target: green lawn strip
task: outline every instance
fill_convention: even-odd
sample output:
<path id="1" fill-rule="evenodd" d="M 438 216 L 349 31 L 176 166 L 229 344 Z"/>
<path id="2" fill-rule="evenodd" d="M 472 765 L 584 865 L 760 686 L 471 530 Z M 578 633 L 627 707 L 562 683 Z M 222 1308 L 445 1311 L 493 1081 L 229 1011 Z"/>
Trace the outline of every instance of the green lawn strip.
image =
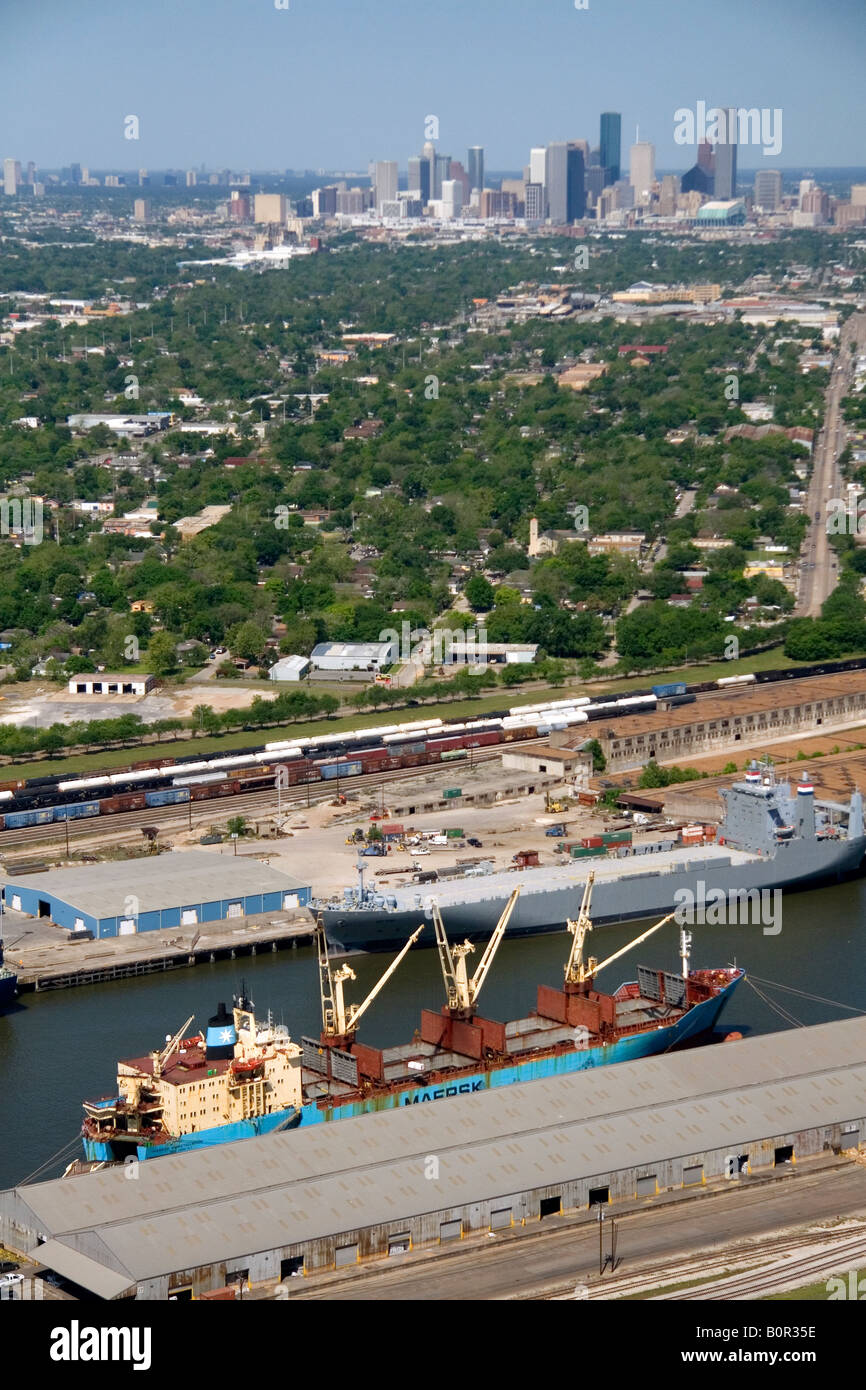
<path id="1" fill-rule="evenodd" d="M 493 710 L 566 698 L 570 694 L 587 693 L 591 698 L 678 680 L 700 683 L 727 675 L 797 666 L 774 649 L 737 662 L 722 661 L 709 666 L 685 667 L 648 675 L 638 674 L 597 684 L 574 679 L 560 686 L 544 686 L 520 692 L 502 686 L 478 698 L 431 704 L 424 703 L 408 708 L 387 708 L 288 724 L 275 728 L 254 728 L 213 736 L 176 739 L 166 734 L 160 742 L 131 746 L 125 751 L 113 750 L 79 754 L 65 758 L 18 761 L 0 766 L 0 782 L 14 775 L 16 770 L 29 771 L 29 775 L 73 774 L 119 767 L 157 757 L 182 757 L 194 754 L 229 753 L 234 749 L 321 733 L 333 733 L 415 721 L 422 718 L 475 719 Z M 202 684 L 200 704 L 208 704 L 208 689 Z"/>
<path id="2" fill-rule="evenodd" d="M 844 1297 L 848 1298 L 850 1294 L 849 1276 L 851 1271 L 839 1271 L 833 1275 L 829 1275 L 823 1280 L 785 1292 L 780 1292 L 764 1295 L 760 1301 L 830 1301 L 830 1292 L 827 1287 L 831 1278 L 838 1278 L 844 1281 Z M 859 1286 L 861 1277 L 866 1273 L 865 1269 L 858 1269 L 855 1287 Z M 866 1284 L 863 1285 L 863 1291 L 859 1296 L 862 1300 L 866 1295 Z M 837 1298 L 831 1301 L 843 1301 Z"/>
<path id="3" fill-rule="evenodd" d="M 725 1270 L 717 1274 L 700 1276 L 693 1279 L 668 1285 L 664 1285 L 624 1295 L 616 1301 L 629 1301 L 648 1300 L 666 1294 L 725 1279 L 731 1277 L 731 1270 Z"/>

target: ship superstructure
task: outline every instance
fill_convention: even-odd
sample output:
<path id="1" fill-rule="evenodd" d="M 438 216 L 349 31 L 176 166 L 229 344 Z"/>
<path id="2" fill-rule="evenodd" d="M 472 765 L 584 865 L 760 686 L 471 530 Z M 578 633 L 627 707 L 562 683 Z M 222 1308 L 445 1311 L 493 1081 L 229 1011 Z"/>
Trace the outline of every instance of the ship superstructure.
<path id="1" fill-rule="evenodd" d="M 802 889 L 839 881 L 860 871 L 866 849 L 862 796 L 855 790 L 847 807 L 816 803 L 812 783 L 804 778 L 795 791 L 768 766 L 753 764 L 743 779 L 721 792 L 726 809 L 714 843 L 661 849 L 645 844 L 617 849 L 615 853 L 550 867 L 482 872 L 432 885 L 368 886 L 359 875 L 359 885 L 346 889 L 342 899 L 316 903 L 332 947 L 347 951 L 396 950 L 422 919 L 426 925 L 419 944 L 434 945 L 433 895 L 454 931 L 477 937 L 489 934 L 515 886 L 522 892 L 508 932 L 514 936 L 554 931 L 578 909 L 590 866 L 595 878 L 593 921 L 598 925 L 661 916 L 676 907 L 684 890 L 698 900 L 720 892 L 727 896 L 773 889 Z"/>

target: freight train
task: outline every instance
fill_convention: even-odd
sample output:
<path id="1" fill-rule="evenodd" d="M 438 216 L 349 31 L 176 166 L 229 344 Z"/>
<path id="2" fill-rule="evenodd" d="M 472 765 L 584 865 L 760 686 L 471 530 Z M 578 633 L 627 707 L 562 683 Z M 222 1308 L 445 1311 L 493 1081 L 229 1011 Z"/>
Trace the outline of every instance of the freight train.
<path id="1" fill-rule="evenodd" d="M 655 710 L 662 700 L 668 707 L 693 700 L 696 694 L 739 686 L 866 668 L 866 658 L 785 670 L 773 670 L 687 685 L 683 683 L 631 691 L 621 696 L 592 701 L 587 695 L 512 707 L 469 721 L 432 718 L 360 730 L 311 735 L 259 745 L 221 757 L 202 758 L 196 754 L 138 762 L 121 771 L 77 778 L 58 775 L 0 782 L 0 831 L 199 801 L 274 787 L 278 781 L 282 788 L 448 762 L 470 756 L 471 750 L 539 737 L 595 720 Z"/>

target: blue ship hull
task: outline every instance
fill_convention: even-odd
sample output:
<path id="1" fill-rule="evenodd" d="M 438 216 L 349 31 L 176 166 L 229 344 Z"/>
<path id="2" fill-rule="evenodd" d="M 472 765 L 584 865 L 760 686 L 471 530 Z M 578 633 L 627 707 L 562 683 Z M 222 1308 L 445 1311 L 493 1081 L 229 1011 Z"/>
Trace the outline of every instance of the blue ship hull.
<path id="1" fill-rule="evenodd" d="M 0 1014 L 12 1005 L 16 997 L 17 991 L 17 977 L 11 973 L 0 973 Z"/>
<path id="2" fill-rule="evenodd" d="M 297 1125 L 300 1113 L 295 1108 L 184 1135 L 161 1144 L 137 1146 L 135 1153 L 139 1160 L 196 1151 L 230 1142 L 278 1132 Z M 84 1138 L 84 1154 L 89 1161 L 115 1162 L 116 1156 L 110 1143 L 103 1143 Z M 133 1151 L 130 1146 L 126 1151 L 131 1155 Z"/>
<path id="3" fill-rule="evenodd" d="M 202 1131 L 164 1144 L 138 1147 L 135 1152 L 140 1160 L 207 1147 L 284 1129 L 346 1119 L 405 1106 L 569 1074 L 590 1068 L 645 1058 L 693 1040 L 713 1029 L 722 1011 L 744 976 L 740 974 L 714 997 L 694 1006 L 675 1023 L 621 1038 L 615 1042 L 541 1058 L 531 1058 L 509 1065 L 460 1074 L 452 1079 L 433 1086 L 423 1083 L 329 1108 L 310 1102 L 295 1110 Z M 112 1161 L 115 1157 L 110 1144 L 84 1140 L 87 1159 Z"/>

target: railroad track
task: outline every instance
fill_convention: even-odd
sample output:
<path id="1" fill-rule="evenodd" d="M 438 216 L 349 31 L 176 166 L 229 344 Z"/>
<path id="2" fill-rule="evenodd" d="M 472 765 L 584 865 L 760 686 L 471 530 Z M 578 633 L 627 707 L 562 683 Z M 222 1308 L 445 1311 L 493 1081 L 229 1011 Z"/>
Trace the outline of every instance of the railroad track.
<path id="1" fill-rule="evenodd" d="M 18 830 L 0 831 L 0 852 L 36 844 L 65 843 L 65 823 L 70 827 L 70 844 L 80 848 L 86 840 L 93 841 L 118 832 L 133 832 L 147 825 L 199 828 L 229 816 L 260 813 L 277 814 L 276 790 L 270 786 L 263 790 L 177 804 L 165 807 L 155 807 L 66 822 L 60 821 Z M 387 783 L 411 780 L 442 770 L 443 764 L 430 763 L 419 767 L 403 768 L 358 775 L 340 780 L 340 791 L 368 793 Z M 280 792 L 280 805 L 283 810 L 303 808 L 325 800 L 331 800 L 337 791 L 337 783 L 335 779 L 295 785 Z M 546 742 L 543 737 L 473 751 L 472 766 L 499 758 L 504 748 L 514 749 Z M 468 759 L 458 765 L 468 768 Z"/>

